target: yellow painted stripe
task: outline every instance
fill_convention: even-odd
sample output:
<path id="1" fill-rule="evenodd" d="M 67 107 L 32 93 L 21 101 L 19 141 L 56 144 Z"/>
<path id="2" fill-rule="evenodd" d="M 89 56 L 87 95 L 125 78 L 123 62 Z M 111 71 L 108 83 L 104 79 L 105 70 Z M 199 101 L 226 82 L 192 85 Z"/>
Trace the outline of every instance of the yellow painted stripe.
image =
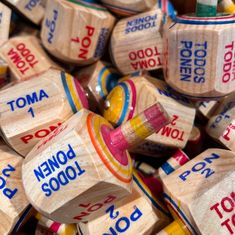
<path id="1" fill-rule="evenodd" d="M 189 234 L 187 233 L 186 232 L 180 225 L 180 224 L 176 221 L 172 222 L 171 224 L 164 228 L 164 231 L 169 235 L 173 235 L 171 234 L 178 235 L 185 235 Z"/>
<path id="2" fill-rule="evenodd" d="M 70 93 L 72 98 L 78 112 L 81 108 L 82 110 L 82 106 L 80 102 L 80 98 L 78 97 L 76 87 L 74 83 L 73 77 L 69 75 L 66 75 L 66 79 Z"/>
<path id="3" fill-rule="evenodd" d="M 7 67 L 1 67 L 0 65 L 0 74 L 1 76 L 6 74 L 7 72 Z"/>
<path id="4" fill-rule="evenodd" d="M 65 227 L 64 231 L 60 232 L 59 235 L 76 235 L 77 233 L 77 229 L 75 225 L 73 224 L 66 224 Z"/>
<path id="5" fill-rule="evenodd" d="M 224 11 L 227 13 L 235 13 L 235 4 L 231 4 L 231 5 L 225 8 Z"/>
<path id="6" fill-rule="evenodd" d="M 107 96 L 108 92 L 106 88 L 106 82 L 107 78 L 110 73 L 107 68 L 106 68 L 102 76 L 101 82 L 102 86 L 102 90 L 104 95 Z"/>
<path id="7" fill-rule="evenodd" d="M 149 134 L 149 130 L 144 124 L 142 119 L 138 116 L 130 120 L 130 124 L 133 130 L 135 131 L 136 135 L 137 136 L 141 139 L 145 139 Z"/>

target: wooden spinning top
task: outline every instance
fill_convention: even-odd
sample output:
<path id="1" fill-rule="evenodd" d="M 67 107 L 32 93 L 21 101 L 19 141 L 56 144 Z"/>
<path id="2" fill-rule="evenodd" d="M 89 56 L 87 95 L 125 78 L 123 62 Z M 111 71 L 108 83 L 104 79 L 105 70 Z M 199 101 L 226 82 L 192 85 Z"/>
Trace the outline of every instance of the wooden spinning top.
<path id="1" fill-rule="evenodd" d="M 137 71 L 146 70 L 154 70 L 162 67 L 162 41 L 161 30 L 162 26 L 163 12 L 159 9 L 155 9 L 150 11 L 120 20 L 116 25 L 113 31 L 111 38 L 110 52 L 112 57 L 113 62 L 120 71 L 124 74 L 129 74 Z"/>
<path id="2" fill-rule="evenodd" d="M 44 9 L 41 4 L 40 5 L 41 0 L 4 0 L 11 5 L 27 18 L 34 23 L 39 25 L 44 15 Z"/>
<path id="3" fill-rule="evenodd" d="M 47 71 L 51 68 L 55 68 L 60 69 L 60 66 L 53 62 L 47 55 L 44 51 L 40 44 L 40 41 L 34 36 L 20 36 L 18 37 L 14 37 L 7 41 L 0 49 L 0 54 L 2 58 L 6 61 L 9 66 L 12 77 L 14 80 L 21 81 L 26 80 L 41 74 Z"/>
<path id="4" fill-rule="evenodd" d="M 154 7 L 157 3 L 156 0 L 132 0 L 128 1 L 124 0 L 101 0 L 102 3 L 111 11 L 118 15 L 123 16 L 129 16 L 138 14 L 145 11 L 149 10 Z"/>
<path id="5" fill-rule="evenodd" d="M 10 26 L 11 14 L 11 10 L 6 6 L 2 3 L 0 1 L 0 46 L 8 39 L 9 35 Z"/>
<path id="6" fill-rule="evenodd" d="M 97 4 L 93 1 L 87 0 L 50 0 L 47 4 L 44 20 L 42 26 L 41 36 L 42 42 L 46 49 L 53 55 L 64 62 L 77 64 L 80 65 L 90 64 L 98 60 L 103 55 L 104 49 L 110 33 L 115 22 L 115 18 L 107 11 L 107 9 Z M 66 25 L 70 25 L 72 27 L 63 27 Z"/>
<path id="7" fill-rule="evenodd" d="M 13 151 L 7 146 L 1 143 L 0 148 L 0 191 L 0 214 L 1 218 L 0 229 L 0 234 L 4 235 L 11 234 L 12 230 L 17 230 L 27 211 L 26 208 L 30 205 L 25 195 L 22 183 L 21 176 L 21 168 L 23 160 L 20 156 Z"/>
<path id="8" fill-rule="evenodd" d="M 152 234 L 167 225 L 170 221 L 169 213 L 167 209 L 155 196 L 144 183 L 135 171 L 133 177 L 133 189 L 132 194 L 120 201 L 111 205 L 106 211 L 106 214 L 102 216 L 87 223 L 78 223 L 78 231 L 82 234 L 90 235 L 111 234 L 122 234 L 120 233 L 131 235 L 141 234 L 148 235 Z"/>
<path id="9" fill-rule="evenodd" d="M 49 135 L 37 144 L 25 159 L 23 167 L 23 182 L 27 196 L 32 204 L 40 213 L 53 220 L 63 223 L 71 223 L 86 222 L 102 215 L 110 205 L 128 195 L 131 190 L 132 176 L 132 165 L 129 153 L 125 150 L 139 143 L 149 135 L 163 126 L 168 123 L 168 117 L 159 104 L 155 104 L 125 124 L 114 130 L 112 126 L 102 117 L 84 109 L 73 116 Z"/>
<path id="10" fill-rule="evenodd" d="M 104 108 L 104 101 L 109 92 L 116 86 L 120 77 L 120 75 L 112 65 L 102 61 L 99 61 L 94 64 L 87 67 L 79 70 L 75 75 L 78 79 L 80 83 L 87 92 L 90 103 L 89 107 L 93 108 L 94 110 L 98 107 L 101 112 Z"/>
<path id="11" fill-rule="evenodd" d="M 168 176 L 163 179 L 164 189 L 165 190 L 164 197 L 167 204 L 178 224 L 184 232 L 178 234 L 186 234 L 221 235 L 230 235 L 235 231 L 234 220 L 234 210 L 235 204 L 234 185 L 235 171 L 234 173 L 235 159 L 235 154 L 229 151 L 220 149 L 208 149 Z"/>
<path id="12" fill-rule="evenodd" d="M 83 107 L 88 107 L 88 103 L 83 90 L 78 81 L 68 74 L 57 70 L 49 70 L 46 72 L 33 79 L 19 83 L 1 91 L 0 92 L 0 104 L 1 108 L 0 113 L 0 125 L 2 134 L 5 140 L 18 152 L 24 156 L 28 153 L 39 140 L 46 136 L 52 131 L 56 129 L 62 123 Z"/>
<path id="13" fill-rule="evenodd" d="M 176 18 L 175 22 L 169 22 L 164 29 L 164 60 L 165 81 L 176 90 L 184 94 L 193 98 L 200 99 L 217 98 L 233 92 L 235 85 L 235 70 L 233 65 L 235 60 L 235 47 L 234 43 L 235 25 L 235 15 L 219 15 L 215 17 L 196 17 L 192 15 L 183 15 Z"/>
<path id="14" fill-rule="evenodd" d="M 118 126 L 144 110 L 146 108 L 158 101 L 162 104 L 169 114 L 171 118 L 170 124 L 164 127 L 156 133 L 147 138 L 145 142 L 152 146 L 159 144 L 170 147 L 183 148 L 186 144 L 193 126 L 195 114 L 195 109 L 190 106 L 189 100 L 184 98 L 177 94 L 174 94 L 164 81 L 158 80 L 146 75 L 142 76 L 134 77 L 125 80 L 117 85 L 110 93 L 107 97 L 105 104 L 104 117 L 113 124 Z M 147 149 L 142 150 L 141 146 L 137 146 L 139 147 L 132 150 L 131 151 L 152 156 L 156 155 L 156 151 L 152 151 Z"/>

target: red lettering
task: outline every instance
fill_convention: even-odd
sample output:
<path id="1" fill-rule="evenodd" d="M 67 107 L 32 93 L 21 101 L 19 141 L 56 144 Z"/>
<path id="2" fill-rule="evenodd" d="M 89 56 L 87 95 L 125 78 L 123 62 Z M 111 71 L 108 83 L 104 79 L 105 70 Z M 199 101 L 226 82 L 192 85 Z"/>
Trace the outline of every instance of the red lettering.
<path id="1" fill-rule="evenodd" d="M 30 134 L 25 136 L 24 136 L 20 138 L 25 144 L 28 144 L 29 140 L 31 140 L 33 137 L 34 136 Z"/>
<path id="2" fill-rule="evenodd" d="M 222 224 L 221 222 L 221 226 L 224 226 L 225 225 L 227 229 L 230 233 L 230 234 L 234 234 L 232 229 L 230 225 L 229 224 L 230 220 L 229 219 L 225 220 Z"/>
<path id="3" fill-rule="evenodd" d="M 88 36 L 91 36 L 89 37 L 93 36 L 94 32 L 95 32 L 95 28 L 91 26 L 86 26 L 86 28 L 88 32 Z"/>
<path id="4" fill-rule="evenodd" d="M 225 212 L 232 212 L 235 206 L 233 200 L 228 197 L 226 197 L 222 199 L 221 204 L 222 207 Z"/>
<path id="5" fill-rule="evenodd" d="M 212 210 L 210 211 L 215 210 L 219 217 L 219 218 L 223 218 L 223 216 L 221 212 L 220 212 L 218 208 L 219 204 L 220 203 L 217 203 L 211 207 L 210 210 Z"/>

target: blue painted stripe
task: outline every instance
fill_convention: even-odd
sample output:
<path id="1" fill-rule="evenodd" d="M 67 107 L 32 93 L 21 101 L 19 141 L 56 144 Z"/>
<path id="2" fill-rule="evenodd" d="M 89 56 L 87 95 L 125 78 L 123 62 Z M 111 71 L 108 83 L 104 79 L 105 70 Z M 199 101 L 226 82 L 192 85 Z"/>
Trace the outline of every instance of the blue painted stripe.
<path id="1" fill-rule="evenodd" d="M 70 93 L 66 79 L 65 73 L 63 72 L 61 72 L 61 76 L 62 82 L 67 98 L 72 109 L 73 113 L 76 113 L 77 111 L 76 107 L 73 101 L 72 97 Z"/>
<path id="2" fill-rule="evenodd" d="M 120 83 L 119 85 L 123 88 L 124 92 L 124 106 L 120 117 L 117 123 L 117 126 L 121 125 L 124 121 L 126 114 L 127 116 L 129 106 L 130 96 L 129 92 L 128 87 L 125 83 Z"/>
<path id="3" fill-rule="evenodd" d="M 164 172 L 168 175 L 174 171 L 175 169 L 167 162 L 165 162 L 161 167 Z"/>
<path id="4" fill-rule="evenodd" d="M 194 233 L 195 235 L 199 235 L 198 234 L 196 230 L 193 225 L 192 225 L 187 217 L 184 213 L 177 205 L 171 197 L 164 192 L 163 195 L 165 199 L 169 201 L 172 206 L 174 206 L 174 207 L 180 215 L 188 225 Z"/>
<path id="5" fill-rule="evenodd" d="M 23 213 L 18 221 L 15 226 L 12 232 L 12 234 L 16 233 L 17 231 L 20 227 L 23 221 L 30 211 L 32 207 L 30 204 Z"/>
<path id="6" fill-rule="evenodd" d="M 104 73 L 107 68 L 105 67 L 103 67 L 98 76 L 98 85 L 100 88 L 100 93 L 99 93 L 102 98 L 105 98 L 104 91 L 103 93 L 102 81 L 102 77 Z"/>
<path id="7" fill-rule="evenodd" d="M 77 225 L 80 235 L 84 235 L 79 225 L 80 224 Z"/>
<path id="8" fill-rule="evenodd" d="M 174 20 L 178 23 L 183 24 L 198 25 L 218 25 L 227 24 L 231 24 L 235 23 L 235 18 L 234 20 L 222 21 L 205 21 L 195 20 L 183 19 L 177 18 Z"/>
<path id="9" fill-rule="evenodd" d="M 151 196 L 152 195 L 149 195 L 140 183 L 137 178 L 133 175 L 133 179 L 134 181 L 143 192 L 150 200 L 155 207 L 167 216 L 170 217 L 171 217 L 170 213 L 169 213 L 162 208 Z"/>

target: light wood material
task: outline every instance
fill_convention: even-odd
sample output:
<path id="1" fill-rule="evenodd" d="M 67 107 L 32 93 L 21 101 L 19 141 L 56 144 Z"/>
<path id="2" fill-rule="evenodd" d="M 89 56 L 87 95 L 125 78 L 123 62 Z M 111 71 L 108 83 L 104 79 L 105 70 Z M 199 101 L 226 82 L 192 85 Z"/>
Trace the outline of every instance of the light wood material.
<path id="1" fill-rule="evenodd" d="M 168 176 L 163 179 L 164 189 L 164 197 L 176 220 L 180 222 L 179 218 L 181 218 L 183 223 L 187 226 L 188 232 L 185 234 L 222 235 L 232 235 L 231 231 L 235 232 L 233 223 L 234 213 L 234 207 L 235 203 L 234 198 L 234 180 L 235 174 L 234 170 L 235 164 L 235 153 L 226 150 L 218 149 L 208 149 Z"/>
<path id="2" fill-rule="evenodd" d="M 142 12 L 149 10 L 154 7 L 157 3 L 155 0 L 132 0 L 128 1 L 124 0 L 101 0 L 101 1 L 109 10 L 118 15 L 123 16 L 128 16 L 135 15 Z"/>
<path id="3" fill-rule="evenodd" d="M 111 125 L 102 117 L 84 109 L 77 113 L 53 132 L 37 144 L 27 156 L 23 165 L 23 182 L 27 196 L 34 207 L 43 215 L 53 220 L 63 223 L 76 223 L 81 221 L 85 222 L 101 216 L 110 205 L 126 196 L 131 192 L 132 180 L 132 165 L 130 157 L 126 149 L 135 143 L 138 144 L 141 139 L 147 134 L 151 134 L 169 122 L 168 116 L 158 103 L 145 110 L 142 114 L 141 114 L 128 122 L 129 126 L 126 125 L 121 128 L 113 129 Z M 118 147 L 113 147 L 118 140 L 123 144 Z"/>
<path id="4" fill-rule="evenodd" d="M 50 0 L 47 4 L 45 16 L 42 26 L 41 36 L 43 45 L 53 55 L 64 62 L 77 64 L 80 65 L 90 64 L 98 60 L 103 55 L 105 46 L 109 37 L 109 35 L 115 22 L 115 18 L 102 6 L 88 1 L 72 0 Z M 65 25 L 69 26 L 71 27 L 65 27 Z"/>
<path id="5" fill-rule="evenodd" d="M 44 9 L 40 3 L 40 1 L 34 0 L 4 0 L 11 5 L 27 18 L 34 23 L 39 25 L 43 18 L 44 14 Z"/>
<path id="6" fill-rule="evenodd" d="M 104 108 L 104 101 L 109 92 L 116 86 L 120 77 L 120 75 L 112 65 L 108 63 L 101 61 L 99 61 L 94 64 L 90 66 L 78 70 L 75 74 L 76 77 L 87 92 L 90 105 L 88 105 L 94 109 L 94 110 L 98 108 L 101 112 Z"/>
<path id="7" fill-rule="evenodd" d="M 112 57 L 113 62 L 120 71 L 124 74 L 129 74 L 137 71 L 144 70 L 154 70 L 162 67 L 162 51 L 163 49 L 161 32 L 162 26 L 163 12 L 159 9 L 155 9 L 150 11 L 120 20 L 116 25 L 113 31 L 111 38 L 110 52 Z"/>
<path id="8" fill-rule="evenodd" d="M 23 160 L 19 155 L 12 151 L 8 146 L 0 144 L 0 185 L 1 189 L 0 198 L 0 215 L 1 219 L 0 226 L 0 234 L 5 235 L 9 234 L 15 227 L 20 219 L 26 209 L 30 205 L 25 195 L 22 183 L 21 176 L 21 168 Z"/>
<path id="9" fill-rule="evenodd" d="M 155 156 L 157 153 L 156 148 L 157 150 L 159 144 L 165 147 L 183 148 L 186 144 L 190 135 L 193 125 L 195 114 L 195 110 L 193 107 L 189 106 L 190 102 L 179 95 L 175 95 L 168 87 L 165 82 L 153 78 L 148 76 L 141 76 L 139 77 L 135 77 L 125 80 L 113 89 L 108 96 L 105 102 L 106 103 L 106 107 L 104 111 L 104 117 L 109 121 L 115 125 L 120 125 L 135 115 L 141 112 L 146 108 L 157 101 L 160 102 L 169 114 L 172 121 L 169 125 L 164 127 L 159 131 L 146 139 L 143 145 L 130 151 L 146 155 Z"/>
<path id="10" fill-rule="evenodd" d="M 19 83 L 1 91 L 0 92 L 0 104 L 1 108 L 0 113 L 0 124 L 2 133 L 6 141 L 18 152 L 24 156 L 30 151 L 37 142 L 47 135 L 75 113 L 83 107 L 88 107 L 88 103 L 82 88 L 78 82 L 70 75 L 58 70 L 49 70 L 46 72 L 33 79 Z"/>
<path id="11" fill-rule="evenodd" d="M 220 101 L 216 101 L 212 100 L 210 101 L 205 101 L 199 102 L 196 104 L 197 108 L 197 109 L 203 117 L 207 118 L 205 119 L 210 119 L 215 111 L 218 107 L 220 103 Z"/>
<path id="12" fill-rule="evenodd" d="M 35 235 L 52 235 L 50 234 L 57 235 L 76 235 L 77 233 L 77 228 L 75 224 L 61 224 L 57 222 L 55 222 L 49 219 L 38 213 L 36 216 L 36 217 L 39 221 L 36 228 Z"/>
<path id="13" fill-rule="evenodd" d="M 206 127 L 206 132 L 213 138 L 218 141 L 222 143 L 227 147 L 232 150 L 234 150 L 233 143 L 233 120 L 235 116 L 235 104 L 234 100 L 235 96 L 235 93 L 232 93 L 232 94 L 223 99 L 220 105 L 218 106 L 213 115 L 209 120 L 209 121 Z"/>
<path id="14" fill-rule="evenodd" d="M 0 2 L 0 46 L 8 39 L 9 35 L 10 25 L 11 15 L 11 11 L 7 6 Z"/>
<path id="15" fill-rule="evenodd" d="M 40 40 L 33 36 L 21 36 L 12 38 L 5 43 L 0 49 L 0 54 L 2 58 L 6 61 L 11 71 L 13 80 L 21 81 L 29 79 L 33 77 L 41 74 L 47 71 L 51 68 L 55 68 L 60 69 L 60 66 L 51 60 L 44 51 L 40 44 Z"/>
<path id="16" fill-rule="evenodd" d="M 229 15 L 218 17 L 203 18 L 184 15 L 185 16 L 178 16 L 176 20 L 178 22 L 169 22 L 164 28 L 164 60 L 165 79 L 168 84 L 178 91 L 193 98 L 202 99 L 225 96 L 234 91 L 235 88 L 234 69 L 233 63 L 235 59 L 234 55 L 235 47 L 234 41 L 235 31 L 235 15 Z"/>
<path id="17" fill-rule="evenodd" d="M 87 223 L 78 223 L 78 231 L 82 234 L 90 235 L 111 234 L 117 234 L 121 233 L 131 235 L 141 234 L 142 235 L 149 235 L 159 230 L 170 222 L 170 218 L 168 216 L 168 212 L 164 205 L 154 196 L 148 188 L 139 177 L 137 173 L 134 173 L 133 177 L 134 181 L 132 194 L 124 199 L 112 205 L 106 210 L 106 214 L 98 218 Z"/>
<path id="18" fill-rule="evenodd" d="M 162 166 L 157 169 L 156 169 L 144 162 L 136 162 L 135 165 L 136 169 L 141 172 L 145 175 L 151 176 L 151 175 L 158 179 L 162 181 L 163 178 L 170 174 L 177 169 L 188 162 L 189 161 L 189 157 L 180 149 L 178 149 Z"/>

